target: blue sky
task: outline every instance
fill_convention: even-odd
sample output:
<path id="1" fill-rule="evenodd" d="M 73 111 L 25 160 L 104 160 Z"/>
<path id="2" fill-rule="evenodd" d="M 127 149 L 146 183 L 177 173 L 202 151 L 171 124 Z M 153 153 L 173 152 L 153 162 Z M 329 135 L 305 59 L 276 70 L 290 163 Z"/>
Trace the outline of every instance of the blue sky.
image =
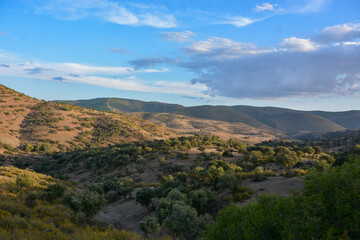
<path id="1" fill-rule="evenodd" d="M 238 105 L 275 106 L 306 110 L 324 110 L 337 111 L 353 109 L 360 109 L 360 0 L 301 0 L 285 1 L 223 0 L 191 0 L 126 1 L 110 0 L 0 0 L 0 83 L 37 98 L 49 100 L 62 99 L 87 99 L 99 97 L 116 97 L 183 104 L 187 106 L 208 104 L 217 105 Z"/>

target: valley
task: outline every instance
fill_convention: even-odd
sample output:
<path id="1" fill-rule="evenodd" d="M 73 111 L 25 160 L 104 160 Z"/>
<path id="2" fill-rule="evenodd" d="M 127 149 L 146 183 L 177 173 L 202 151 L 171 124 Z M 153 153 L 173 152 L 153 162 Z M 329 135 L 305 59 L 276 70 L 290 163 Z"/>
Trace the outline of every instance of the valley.
<path id="1" fill-rule="evenodd" d="M 255 108 L 242 106 L 232 107 L 200 107 L 189 116 L 185 114 L 191 112 L 184 107 L 155 103 L 140 103 L 154 107 L 134 107 L 135 102 L 128 102 L 128 112 L 121 108 L 104 109 L 98 100 L 91 105 L 82 106 L 37 100 L 1 85 L 0 106 L 1 113 L 0 178 L 3 182 L 1 196 L 4 202 L 0 205 L 1 221 L 12 222 L 3 228 L 0 235 L 10 239 L 17 232 L 22 236 L 28 234 L 40 234 L 41 228 L 51 228 L 33 212 L 45 208 L 54 219 L 60 218 L 50 230 L 65 238 L 90 239 L 178 239 L 220 239 L 222 221 L 228 221 L 223 213 L 232 209 L 233 213 L 250 209 L 266 208 L 265 201 L 272 201 L 282 207 L 282 201 L 298 204 L 303 201 L 300 193 L 304 191 L 314 194 L 309 186 L 312 178 L 321 178 L 322 174 L 339 171 L 351 165 L 357 170 L 360 156 L 360 134 L 358 130 L 350 130 L 319 116 L 286 109 Z M 310 218 L 305 208 L 295 216 L 289 214 L 290 218 Z M 342 234 L 342 228 L 331 222 L 324 225 L 325 229 L 330 226 L 340 229 L 335 234 Z M 8 207 L 14 205 L 21 206 L 23 213 Z M 242 122 L 234 117 L 241 116 L 249 121 Z M 53 220 L 47 214 L 45 218 L 50 224 Z M 356 236 L 358 230 L 354 229 L 349 233 Z M 286 238 L 291 233 L 281 230 Z M 55 208 L 60 208 L 63 212 L 56 212 Z M 241 110 L 237 115 L 230 114 Z M 26 222 L 22 226 L 19 221 Z M 265 221 L 259 217 L 258 221 Z"/>

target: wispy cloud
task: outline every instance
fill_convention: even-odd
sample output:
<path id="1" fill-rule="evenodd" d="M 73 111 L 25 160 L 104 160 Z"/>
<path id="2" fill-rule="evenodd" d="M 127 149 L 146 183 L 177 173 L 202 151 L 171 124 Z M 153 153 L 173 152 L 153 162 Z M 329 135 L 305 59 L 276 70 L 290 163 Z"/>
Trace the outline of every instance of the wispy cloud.
<path id="1" fill-rule="evenodd" d="M 168 13 L 165 7 L 161 6 L 148 5 L 146 8 L 131 4 L 123 3 L 107 0 L 52 0 L 44 2 L 39 0 L 36 9 L 36 13 L 41 14 L 49 14 L 58 19 L 73 21 L 88 18 L 95 18 L 104 21 L 121 25 L 142 26 L 149 26 L 157 28 L 172 28 L 177 26 L 177 22 L 174 16 Z"/>
<path id="2" fill-rule="evenodd" d="M 8 33 L 4 32 L 0 32 L 0 36 L 3 35 L 8 35 Z"/>
<path id="3" fill-rule="evenodd" d="M 24 69 L 27 73 L 29 75 L 40 74 L 44 71 L 51 71 L 52 69 L 40 67 L 35 67 L 28 69 Z"/>
<path id="4" fill-rule="evenodd" d="M 325 7 L 327 2 L 328 4 L 329 0 L 306 0 L 305 5 L 298 7 L 298 10 L 297 8 L 296 12 L 303 13 L 309 13 L 318 12 L 324 9 L 324 5 Z"/>
<path id="5" fill-rule="evenodd" d="M 0 67 L 0 76 L 10 76 L 43 80 L 71 83 L 81 83 L 95 85 L 108 88 L 133 91 L 144 92 L 165 93 L 172 94 L 198 96 L 200 97 L 205 96 L 204 92 L 208 88 L 203 84 L 192 85 L 191 82 L 161 81 L 154 80 L 154 81 L 140 79 L 137 75 L 149 73 L 160 73 L 169 71 L 165 68 L 148 68 L 124 67 L 98 66 L 76 63 L 34 62 L 17 59 L 18 60 L 8 61 L 5 67 Z"/>
<path id="6" fill-rule="evenodd" d="M 111 47 L 110 48 L 109 50 L 112 52 L 116 53 L 123 54 L 131 52 L 131 51 L 121 48 Z"/>
<path id="7" fill-rule="evenodd" d="M 196 34 L 190 31 L 184 31 L 182 32 L 163 32 L 161 33 L 161 37 L 169 41 L 181 43 L 193 40 L 190 38 Z"/>
<path id="8" fill-rule="evenodd" d="M 267 18 L 265 18 L 253 19 L 245 17 L 237 16 L 238 17 L 234 16 L 233 17 L 229 17 L 225 20 L 219 23 L 222 24 L 229 24 L 238 27 L 243 27 L 251 24 L 257 22 L 258 22 L 263 20 Z"/>

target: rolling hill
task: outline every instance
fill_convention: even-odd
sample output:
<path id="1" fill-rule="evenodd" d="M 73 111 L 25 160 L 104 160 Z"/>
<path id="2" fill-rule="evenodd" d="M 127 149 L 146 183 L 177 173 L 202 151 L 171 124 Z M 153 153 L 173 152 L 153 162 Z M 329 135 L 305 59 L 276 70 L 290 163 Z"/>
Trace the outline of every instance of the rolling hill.
<path id="1" fill-rule="evenodd" d="M 27 148 L 28 151 L 32 151 L 34 147 L 45 151 L 54 150 L 69 150 L 78 148 L 100 146 L 110 144 L 143 140 L 162 139 L 177 135 L 174 132 L 145 120 L 136 118 L 120 113 L 116 113 L 102 112 L 73 105 L 43 101 L 32 98 L 2 85 L 0 85 L 0 134 L 1 148 L 0 152 L 7 151 L 13 151 L 17 148 Z"/>
<path id="2" fill-rule="evenodd" d="M 315 114 L 322 117 L 332 121 L 346 128 L 351 129 L 360 129 L 360 110 L 351 110 L 353 111 L 335 112 L 315 111 L 310 112 L 314 114 Z"/>
<path id="3" fill-rule="evenodd" d="M 115 98 L 97 98 L 99 99 L 71 101 L 62 101 L 64 102 L 90 108 L 95 108 L 99 110 L 103 110 L 119 112 L 138 112 L 161 113 L 169 113 L 204 119 L 207 119 L 232 123 L 243 123 L 255 128 L 262 129 L 274 132 L 285 134 L 292 136 L 300 135 L 305 133 L 322 132 L 331 132 L 344 130 L 350 126 L 356 127 L 356 121 L 352 121 L 350 115 L 343 116 L 343 121 L 331 119 L 340 119 L 340 116 L 327 116 L 325 113 L 300 111 L 282 108 L 268 107 L 234 106 L 212 106 L 208 105 L 191 107 L 186 107 L 176 104 L 169 104 L 157 102 L 146 102 L 134 100 Z M 154 122 L 159 121 L 152 118 Z M 357 114 L 355 110 L 353 116 Z M 350 123 L 346 124 L 346 119 Z"/>

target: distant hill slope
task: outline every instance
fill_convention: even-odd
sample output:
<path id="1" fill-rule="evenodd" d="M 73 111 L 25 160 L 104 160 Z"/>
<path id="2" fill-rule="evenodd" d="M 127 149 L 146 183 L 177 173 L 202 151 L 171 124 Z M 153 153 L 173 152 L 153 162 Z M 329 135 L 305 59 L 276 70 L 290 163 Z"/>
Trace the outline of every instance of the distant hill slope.
<path id="1" fill-rule="evenodd" d="M 215 135 L 220 137 L 222 139 L 233 139 L 238 140 L 245 143 L 255 144 L 261 142 L 275 139 L 280 137 L 285 138 L 286 136 L 272 132 L 262 129 L 255 128 L 246 124 L 240 123 L 231 123 L 223 121 L 214 120 L 190 117 L 188 116 L 170 113 L 149 113 L 135 112 L 133 113 L 128 113 L 129 115 L 145 119 L 159 125 L 172 129 L 180 134 L 190 135 L 197 134 Z"/>
<path id="2" fill-rule="evenodd" d="M 28 144 L 48 149 L 49 144 L 55 150 L 68 150 L 85 147 L 102 146 L 109 144 L 142 140 L 162 139 L 177 136 L 174 132 L 145 120 L 132 117 L 124 114 L 118 113 L 101 112 L 73 105 L 43 101 L 32 98 L 2 85 L 0 85 L 0 152 L 4 151 L 3 146 L 11 149 L 8 145 L 15 147 L 20 147 Z M 41 144 L 46 144 L 46 146 L 41 146 Z"/>
<path id="3" fill-rule="evenodd" d="M 346 126 L 340 124 L 319 114 L 315 114 L 311 112 L 291 110 L 291 109 L 268 107 L 234 106 L 212 106 L 208 105 L 191 107 L 186 107 L 176 104 L 169 104 L 157 102 L 146 102 L 134 100 L 115 98 L 98 98 L 100 99 L 69 101 L 64 102 L 89 108 L 93 108 L 118 112 L 139 112 L 162 113 L 171 113 L 189 116 L 191 117 L 223 121 L 231 123 L 242 123 L 257 128 L 294 136 L 300 134 L 316 132 L 328 132 L 345 130 Z"/>
<path id="4" fill-rule="evenodd" d="M 346 130 L 344 127 L 329 120 L 309 112 L 292 110 L 290 109 L 270 107 L 262 107 L 240 106 L 234 106 L 234 108 L 247 114 L 264 123 L 273 128 L 280 130 L 280 131 L 290 135 L 296 135 L 305 133 L 316 132 L 330 132 L 342 130 Z"/>
<path id="5" fill-rule="evenodd" d="M 315 114 L 322 117 L 332 121 L 346 128 L 351 129 L 360 129 L 360 110 L 351 110 L 353 111 L 335 112 L 315 111 L 310 112 L 314 114 Z"/>

